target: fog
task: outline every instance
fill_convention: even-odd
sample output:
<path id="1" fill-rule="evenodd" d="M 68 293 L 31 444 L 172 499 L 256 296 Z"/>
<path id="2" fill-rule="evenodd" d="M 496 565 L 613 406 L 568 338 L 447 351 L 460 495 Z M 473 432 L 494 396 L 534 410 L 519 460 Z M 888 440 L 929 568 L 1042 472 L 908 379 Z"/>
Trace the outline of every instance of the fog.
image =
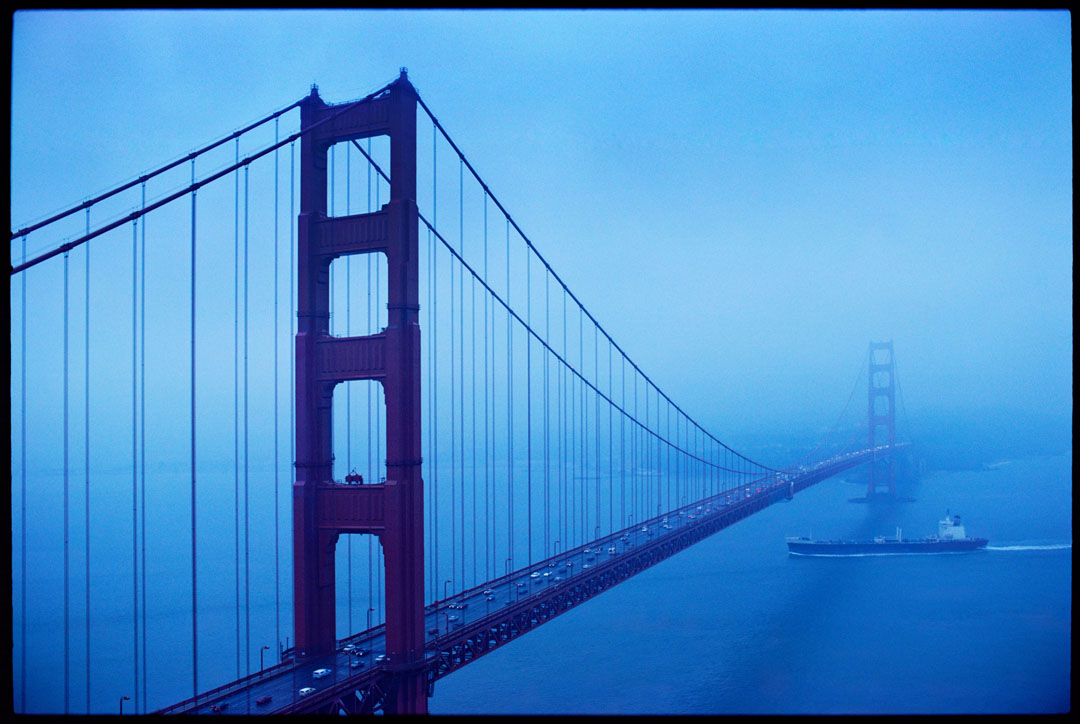
<path id="1" fill-rule="evenodd" d="M 1071 140 L 1069 27 L 1067 13 L 572 12 L 20 12 L 14 16 L 11 195 L 13 228 L 183 153 L 304 95 L 314 81 L 328 103 L 351 99 L 380 86 L 405 66 L 420 93 L 530 238 L 611 335 L 667 393 L 723 440 L 755 424 L 773 429 L 827 425 L 842 405 L 868 341 L 892 339 L 908 409 L 963 417 L 1006 415 L 1018 425 L 1029 415 L 1063 419 L 1071 412 Z"/>

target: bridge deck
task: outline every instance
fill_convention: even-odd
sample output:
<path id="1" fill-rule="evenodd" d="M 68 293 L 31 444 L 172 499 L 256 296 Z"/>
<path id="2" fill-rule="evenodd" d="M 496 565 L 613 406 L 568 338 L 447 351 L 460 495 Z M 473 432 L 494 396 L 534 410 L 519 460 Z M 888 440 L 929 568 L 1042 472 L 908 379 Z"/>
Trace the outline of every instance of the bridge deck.
<path id="1" fill-rule="evenodd" d="M 423 662 L 430 688 L 435 681 L 592 597 L 734 523 L 827 478 L 868 461 L 874 453 L 889 452 L 884 446 L 832 458 L 793 474 L 763 478 L 647 520 L 430 605 L 425 610 L 427 637 Z M 379 626 L 341 641 L 338 652 L 320 657 L 292 660 L 161 710 L 159 713 L 269 713 L 368 711 L 379 707 L 394 662 L 376 662 L 375 658 L 385 652 L 385 627 Z M 348 644 L 364 653 L 358 656 L 343 651 Z M 329 673 L 317 679 L 314 675 L 318 669 L 329 669 Z M 271 697 L 265 704 L 257 703 L 264 697 Z M 314 690 L 301 696 L 306 687 Z"/>

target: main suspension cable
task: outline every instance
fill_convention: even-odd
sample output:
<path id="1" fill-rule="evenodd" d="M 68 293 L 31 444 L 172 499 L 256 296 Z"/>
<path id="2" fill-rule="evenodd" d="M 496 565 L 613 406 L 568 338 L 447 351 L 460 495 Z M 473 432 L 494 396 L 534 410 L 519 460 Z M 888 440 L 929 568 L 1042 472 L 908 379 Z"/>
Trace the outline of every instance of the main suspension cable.
<path id="1" fill-rule="evenodd" d="M 56 214 L 42 221 L 23 228 L 11 234 L 12 240 L 49 225 L 71 214 L 83 209 L 87 210 L 98 203 L 115 195 L 145 182 L 188 161 L 192 161 L 199 156 L 244 134 L 271 120 L 276 120 L 282 115 L 299 106 L 304 99 L 302 98 L 287 106 L 227 136 L 171 162 L 155 170 L 142 175 L 137 178 Z"/>

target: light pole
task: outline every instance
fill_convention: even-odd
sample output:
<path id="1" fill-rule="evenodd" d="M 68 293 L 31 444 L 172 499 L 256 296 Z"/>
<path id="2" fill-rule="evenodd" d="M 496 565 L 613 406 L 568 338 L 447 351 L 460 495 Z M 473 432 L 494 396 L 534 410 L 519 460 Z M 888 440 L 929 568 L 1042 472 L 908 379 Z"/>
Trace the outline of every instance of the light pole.
<path id="1" fill-rule="evenodd" d="M 447 585 L 453 583 L 452 579 L 447 579 L 444 583 L 444 600 L 448 597 L 447 590 Z"/>
<path id="2" fill-rule="evenodd" d="M 123 702 L 131 699 L 130 698 L 129 696 L 122 696 L 120 700 L 120 714 L 122 717 L 123 713 Z"/>
<path id="3" fill-rule="evenodd" d="M 372 627 L 372 614 L 375 610 L 372 606 L 367 611 L 367 630 L 370 630 Z"/>
<path id="4" fill-rule="evenodd" d="M 269 645 L 264 645 L 260 650 L 260 676 L 263 671 L 263 652 L 270 649 Z"/>

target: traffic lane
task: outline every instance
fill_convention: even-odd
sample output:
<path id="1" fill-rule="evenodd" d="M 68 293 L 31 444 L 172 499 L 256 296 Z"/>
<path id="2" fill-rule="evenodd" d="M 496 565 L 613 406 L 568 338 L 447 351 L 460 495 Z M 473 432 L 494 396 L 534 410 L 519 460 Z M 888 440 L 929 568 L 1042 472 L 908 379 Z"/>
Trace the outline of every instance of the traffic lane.
<path id="1" fill-rule="evenodd" d="M 310 688 L 317 692 L 328 684 L 335 684 L 357 675 L 376 666 L 374 659 L 380 654 L 385 652 L 385 635 L 381 634 L 369 639 L 360 639 L 359 649 L 364 651 L 364 655 L 355 657 L 365 663 L 358 669 L 350 668 L 353 655 L 342 651 L 303 661 L 290 669 L 254 682 L 246 688 L 202 704 L 193 713 L 258 713 L 262 711 L 269 713 L 288 705 L 301 698 L 299 693 L 301 689 Z M 320 669 L 328 669 L 330 674 L 316 678 L 313 673 Z M 261 706 L 257 701 L 265 696 L 271 696 L 270 700 Z"/>

